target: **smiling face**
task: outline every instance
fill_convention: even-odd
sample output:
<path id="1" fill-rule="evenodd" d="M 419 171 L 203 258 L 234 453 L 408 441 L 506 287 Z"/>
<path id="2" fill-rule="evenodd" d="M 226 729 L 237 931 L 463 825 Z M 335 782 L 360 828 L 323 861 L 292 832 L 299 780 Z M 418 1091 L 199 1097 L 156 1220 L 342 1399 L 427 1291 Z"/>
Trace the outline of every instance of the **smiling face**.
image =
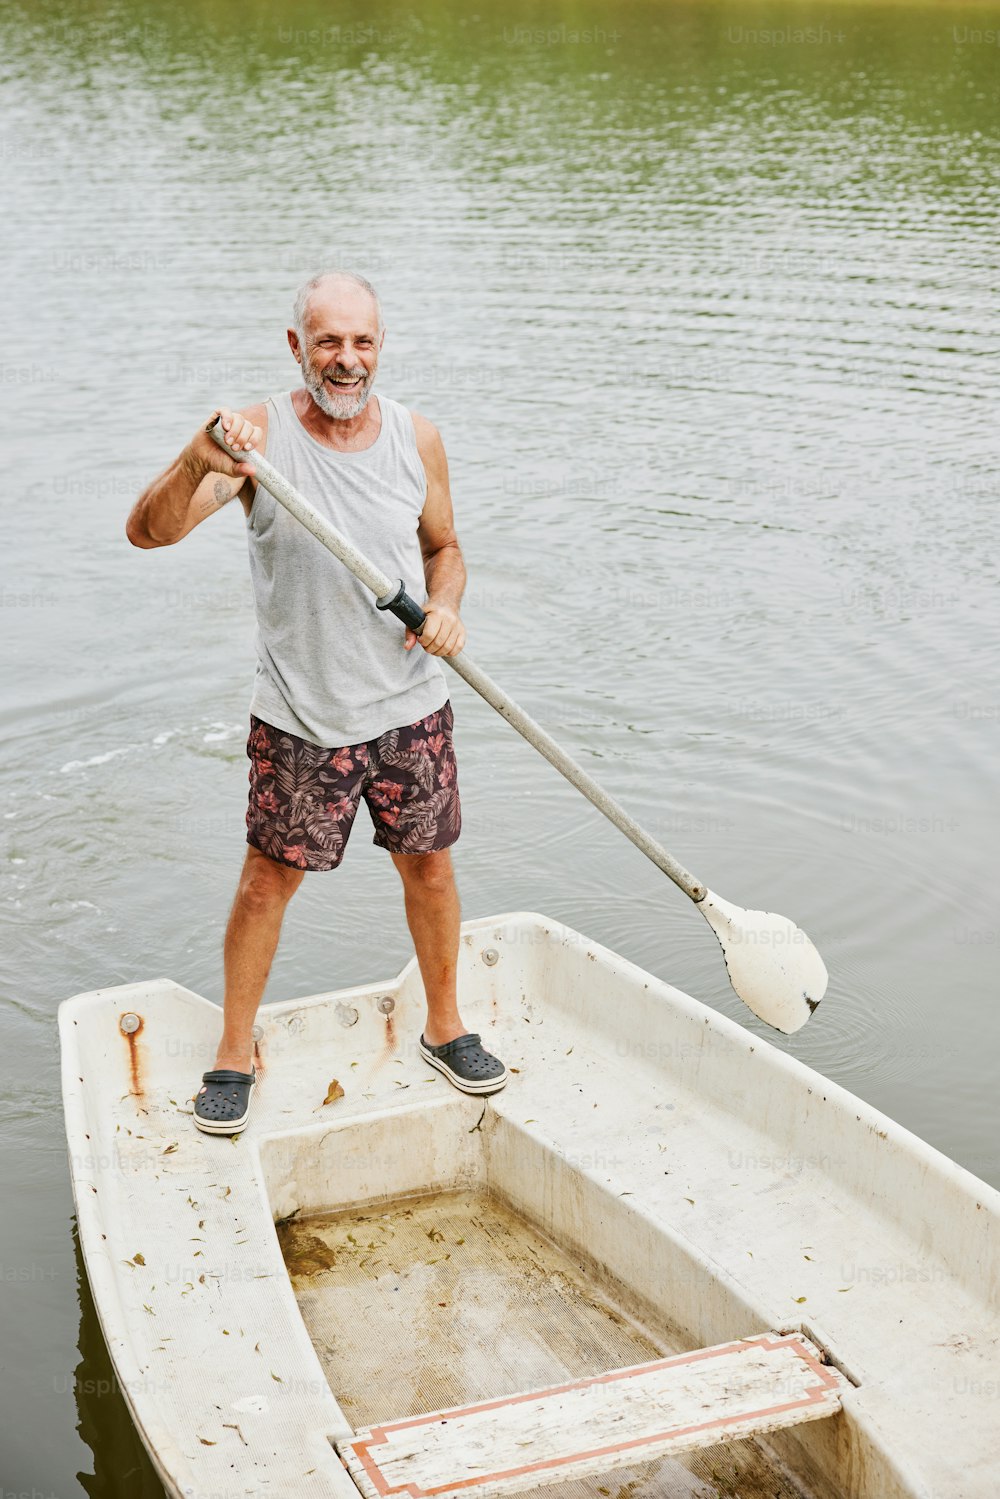
<path id="1" fill-rule="evenodd" d="M 383 337 L 377 303 L 364 288 L 350 281 L 331 278 L 320 283 L 310 294 L 300 330 L 289 330 L 289 344 L 301 367 L 306 388 L 320 409 L 333 420 L 346 421 L 360 415 L 370 398 Z"/>

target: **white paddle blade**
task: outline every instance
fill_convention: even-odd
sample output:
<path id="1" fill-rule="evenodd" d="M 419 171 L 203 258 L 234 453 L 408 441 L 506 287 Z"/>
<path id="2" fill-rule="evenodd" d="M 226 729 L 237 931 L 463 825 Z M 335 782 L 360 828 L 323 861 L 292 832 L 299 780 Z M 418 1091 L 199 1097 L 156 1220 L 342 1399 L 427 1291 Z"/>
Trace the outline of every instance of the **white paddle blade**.
<path id="1" fill-rule="evenodd" d="M 760 1018 L 783 1033 L 794 1033 L 806 1023 L 827 990 L 828 974 L 824 962 L 808 936 L 788 918 L 775 913 L 739 908 L 710 892 L 696 905 L 715 932 L 722 947 L 730 981 L 737 995 Z"/>

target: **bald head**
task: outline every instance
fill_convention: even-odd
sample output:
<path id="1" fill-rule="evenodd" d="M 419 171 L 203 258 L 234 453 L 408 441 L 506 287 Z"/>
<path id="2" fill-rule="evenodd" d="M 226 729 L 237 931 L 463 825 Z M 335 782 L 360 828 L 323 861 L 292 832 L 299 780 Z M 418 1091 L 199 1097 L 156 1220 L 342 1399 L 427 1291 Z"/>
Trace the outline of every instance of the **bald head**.
<path id="1" fill-rule="evenodd" d="M 377 292 L 369 281 L 355 272 L 339 268 L 331 268 L 317 273 L 299 287 L 295 297 L 293 312 L 293 325 L 301 342 L 306 340 L 315 304 L 346 303 L 355 305 L 365 298 L 369 299 L 375 314 L 377 334 L 381 336 L 384 326 L 381 304 Z"/>

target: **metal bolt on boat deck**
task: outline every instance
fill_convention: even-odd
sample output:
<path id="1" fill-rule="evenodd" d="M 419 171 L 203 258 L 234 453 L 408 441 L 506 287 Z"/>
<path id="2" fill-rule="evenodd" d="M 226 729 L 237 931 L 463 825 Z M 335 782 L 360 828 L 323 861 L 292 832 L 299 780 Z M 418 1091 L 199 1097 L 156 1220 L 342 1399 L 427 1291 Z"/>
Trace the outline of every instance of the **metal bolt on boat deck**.
<path id="1" fill-rule="evenodd" d="M 395 999 L 391 996 L 386 995 L 379 998 L 377 1002 L 377 1006 L 380 1012 L 387 1015 L 391 1013 L 395 1007 Z"/>
<path id="2" fill-rule="evenodd" d="M 495 966 L 499 960 L 499 953 L 496 948 L 490 947 L 483 950 L 481 954 L 482 960 L 487 966 Z"/>
<path id="3" fill-rule="evenodd" d="M 131 1034 L 135 1032 L 140 1028 L 141 1022 L 139 1016 L 131 1012 L 122 1015 L 119 1022 L 121 1031 L 126 1034 Z"/>

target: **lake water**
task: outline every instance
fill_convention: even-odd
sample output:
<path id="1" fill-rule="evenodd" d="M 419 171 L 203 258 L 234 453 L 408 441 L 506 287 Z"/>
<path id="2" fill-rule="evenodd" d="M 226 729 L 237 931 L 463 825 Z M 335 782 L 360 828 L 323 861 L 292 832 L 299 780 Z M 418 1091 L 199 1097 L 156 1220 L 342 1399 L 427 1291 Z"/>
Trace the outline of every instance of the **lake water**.
<path id="1" fill-rule="evenodd" d="M 998 537 L 996 228 L 1000 203 L 995 9 L 894 4 L 497 4 L 474 14 L 454 0 L 418 7 L 231 4 L 64 6 L 12 0 L 1 19 L 8 332 L 2 355 L 6 429 L 0 1043 L 2 1047 L 2 1491 L 56 1498 L 160 1495 L 112 1378 L 76 1251 L 59 1083 L 56 1005 L 77 991 L 163 974 L 220 1001 L 222 932 L 243 853 L 252 620 L 242 514 L 232 505 L 177 548 L 132 550 L 122 531 L 133 498 L 220 401 L 236 405 L 297 383 L 284 335 L 293 288 L 317 264 L 348 262 L 380 286 L 389 326 L 379 386 L 432 418 L 444 432 L 468 572 L 469 651 L 697 875 L 731 900 L 790 913 L 816 940 L 832 973 L 828 997 L 805 1031 L 777 1043 L 998 1185 L 996 951 Z M 530 908 L 564 920 L 764 1034 L 730 990 L 715 939 L 680 894 L 480 701 L 454 682 L 465 829 L 455 857 L 466 916 Z M 397 879 L 360 825 L 343 870 L 307 880 L 292 906 L 267 995 L 276 999 L 392 975 L 410 951 Z"/>

